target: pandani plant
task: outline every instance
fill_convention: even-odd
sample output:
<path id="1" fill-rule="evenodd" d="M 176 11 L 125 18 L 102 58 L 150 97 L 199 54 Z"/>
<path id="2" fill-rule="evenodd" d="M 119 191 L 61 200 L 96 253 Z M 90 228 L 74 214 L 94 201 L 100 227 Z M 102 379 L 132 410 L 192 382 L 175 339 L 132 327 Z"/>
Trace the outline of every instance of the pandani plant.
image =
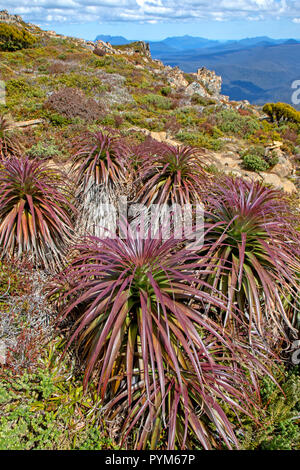
<path id="1" fill-rule="evenodd" d="M 95 133 L 87 132 L 80 138 L 73 159 L 73 163 L 72 170 L 75 174 L 76 198 L 79 215 L 77 223 L 77 231 L 82 234 L 89 233 L 93 235 L 103 236 L 104 232 L 111 230 L 114 221 L 111 208 L 111 205 L 116 205 L 117 198 L 126 193 L 131 178 L 128 158 L 129 150 L 124 141 L 117 135 L 111 131 L 106 129 Z"/>
<path id="2" fill-rule="evenodd" d="M 156 155 L 156 159 L 165 149 L 165 143 L 157 141 L 150 136 L 147 136 L 144 141 L 137 144 L 130 144 L 129 147 L 130 154 L 129 157 L 131 161 L 131 165 L 135 173 L 135 177 L 140 180 L 140 173 L 142 169 L 145 171 L 144 167 L 149 163 L 149 159 L 153 159 Z"/>
<path id="3" fill-rule="evenodd" d="M 146 223 L 152 223 L 153 216 L 156 220 L 155 230 L 161 222 L 166 226 L 169 220 L 176 227 L 185 225 L 187 221 L 187 212 L 195 222 L 202 208 L 202 199 L 208 188 L 210 181 L 209 175 L 205 168 L 207 164 L 204 159 L 201 150 L 190 146 L 175 146 L 158 142 L 154 143 L 150 140 L 139 146 L 136 153 L 141 156 L 141 163 L 138 169 L 137 184 L 137 189 L 134 200 L 138 203 L 136 214 L 132 215 L 136 227 Z"/>
<path id="4" fill-rule="evenodd" d="M 3 162 L 0 171 L 0 244 L 2 257 L 27 255 L 39 266 L 50 268 L 62 267 L 68 244 L 72 238 L 73 220 L 75 209 L 71 201 L 71 195 L 66 181 L 66 177 L 57 170 L 47 167 L 40 161 L 23 158 L 12 157 Z"/>
<path id="5" fill-rule="evenodd" d="M 199 253 L 201 266 L 208 271 L 207 282 L 212 285 L 228 298 L 226 310 L 220 317 L 224 326 L 232 328 L 235 323 L 232 306 L 237 306 L 238 315 L 247 325 L 250 339 L 253 332 L 265 340 L 269 339 L 273 344 L 280 338 L 288 339 L 296 333 L 293 322 L 299 308 L 300 288 L 299 282 L 300 262 L 300 248 L 299 217 L 292 209 L 287 197 L 283 191 L 270 188 L 259 182 L 249 182 L 239 178 L 226 177 L 216 182 L 206 200 L 205 229 L 204 243 Z"/>
<path id="6" fill-rule="evenodd" d="M 206 163 L 200 149 L 188 146 L 176 146 L 165 144 L 154 147 L 155 152 L 151 152 L 151 147 L 148 151 L 148 156 L 141 168 L 140 175 L 140 179 L 141 187 L 136 197 L 140 203 L 149 206 L 152 204 L 193 204 L 202 201 L 202 193 L 207 183 L 209 176 L 205 169 Z"/>
<path id="7" fill-rule="evenodd" d="M 74 326 L 67 341 L 66 349 L 75 346 L 84 363 L 84 387 L 91 382 L 97 383 L 107 420 L 123 417 L 120 432 L 122 446 L 126 446 L 129 439 L 135 449 L 157 448 L 161 433 L 167 433 L 166 448 L 194 448 L 199 445 L 206 449 L 217 448 L 223 445 L 227 448 L 238 448 L 238 438 L 223 409 L 224 404 L 237 412 L 251 413 L 251 408 L 257 406 L 257 386 L 254 378 L 256 373 L 270 374 L 262 361 L 264 351 L 253 354 L 241 340 L 233 341 L 224 331 L 223 327 L 204 314 L 206 306 L 226 312 L 227 305 L 225 297 L 217 293 L 213 286 L 209 291 L 198 264 L 198 254 L 184 248 L 183 240 L 145 237 L 129 228 L 126 237 L 106 238 L 89 237 L 76 247 L 76 257 L 56 280 L 49 296 L 56 301 L 60 310 L 59 321 L 72 320 Z"/>

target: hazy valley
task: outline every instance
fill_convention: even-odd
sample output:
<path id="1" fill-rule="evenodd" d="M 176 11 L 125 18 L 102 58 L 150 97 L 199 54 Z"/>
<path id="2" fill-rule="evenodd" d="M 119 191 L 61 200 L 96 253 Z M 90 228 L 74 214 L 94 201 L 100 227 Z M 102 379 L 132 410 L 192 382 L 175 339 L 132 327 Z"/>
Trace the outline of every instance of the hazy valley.
<path id="1" fill-rule="evenodd" d="M 222 42 L 187 36 L 168 38 L 163 41 L 149 43 L 152 56 L 162 61 L 165 65 L 178 66 L 186 72 L 195 72 L 199 68 L 204 66 L 222 76 L 223 80 L 222 94 L 229 96 L 233 100 L 247 100 L 254 104 L 263 104 L 268 101 L 281 101 L 292 104 L 291 99 L 293 91 L 291 87 L 292 83 L 300 78 L 300 42 L 295 40 L 276 40 L 266 37 L 251 38 L 238 41 L 230 41 Z M 122 37 L 101 36 L 97 38 L 108 41 L 112 44 L 124 44 L 131 42 Z"/>

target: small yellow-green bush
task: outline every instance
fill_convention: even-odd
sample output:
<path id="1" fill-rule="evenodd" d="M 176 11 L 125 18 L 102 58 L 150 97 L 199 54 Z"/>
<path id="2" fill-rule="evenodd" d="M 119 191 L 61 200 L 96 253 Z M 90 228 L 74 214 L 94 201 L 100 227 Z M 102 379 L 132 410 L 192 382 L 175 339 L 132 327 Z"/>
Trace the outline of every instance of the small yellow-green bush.
<path id="1" fill-rule="evenodd" d="M 24 29 L 20 29 L 12 25 L 4 24 L 0 24 L 0 51 L 14 51 L 25 48 L 31 47 L 37 42 L 35 37 Z"/>
<path id="2" fill-rule="evenodd" d="M 263 111 L 269 116 L 272 122 L 278 122 L 285 121 L 293 123 L 300 124 L 300 112 L 298 111 L 290 105 L 285 103 L 279 103 L 268 103 L 263 107 Z"/>

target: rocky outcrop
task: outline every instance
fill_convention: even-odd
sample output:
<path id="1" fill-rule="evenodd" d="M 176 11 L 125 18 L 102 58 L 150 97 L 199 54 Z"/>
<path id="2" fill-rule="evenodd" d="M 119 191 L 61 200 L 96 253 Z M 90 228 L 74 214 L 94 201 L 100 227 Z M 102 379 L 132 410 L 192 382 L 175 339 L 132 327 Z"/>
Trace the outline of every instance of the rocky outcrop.
<path id="1" fill-rule="evenodd" d="M 127 55 L 130 55 L 139 54 L 145 57 L 151 58 L 150 48 L 149 44 L 143 41 L 138 41 L 122 46 L 118 48 L 118 51 Z"/>
<path id="2" fill-rule="evenodd" d="M 222 84 L 222 77 L 217 75 L 214 71 L 211 71 L 203 67 L 198 69 L 197 73 L 189 74 L 195 78 L 195 81 L 188 85 L 186 89 L 186 94 L 191 95 L 196 94 L 204 98 L 209 98 L 213 99 L 218 102 L 220 101 L 224 102 L 228 102 L 229 98 L 221 94 Z"/>
<path id="3" fill-rule="evenodd" d="M 221 94 L 222 82 L 222 77 L 217 75 L 214 71 L 209 70 L 204 67 L 201 68 L 197 70 L 196 77 L 198 82 L 201 83 L 210 95 L 217 96 Z"/>
<path id="4" fill-rule="evenodd" d="M 197 80 L 189 85 L 188 85 L 185 91 L 186 94 L 190 96 L 197 95 L 198 95 L 204 98 L 211 98 L 212 96 L 212 94 L 208 92 L 206 88 L 200 83 Z"/>
<path id="5" fill-rule="evenodd" d="M 220 76 L 216 75 L 216 73 L 205 68 L 198 69 L 197 73 L 186 74 L 178 67 L 165 66 L 160 62 L 159 64 L 162 68 L 160 72 L 168 82 L 172 88 L 183 91 L 186 96 L 190 97 L 194 95 L 198 95 L 204 98 L 213 99 L 218 102 L 220 101 L 227 102 L 229 101 L 229 97 L 221 95 L 222 79 Z M 190 78 L 194 79 L 192 82 Z"/>
<path id="6" fill-rule="evenodd" d="M 111 54 L 109 55 L 117 54 L 117 50 L 112 47 L 110 43 L 102 41 L 103 40 L 97 40 L 94 44 L 94 48 L 95 48 L 94 52 L 99 51 L 104 53 L 105 54 Z"/>
<path id="7" fill-rule="evenodd" d="M 105 42 L 101 40 L 97 40 L 94 44 L 94 49 L 99 51 L 100 53 L 112 55 L 113 54 L 124 54 L 130 56 L 137 54 L 141 55 L 145 57 L 151 58 L 151 56 L 149 44 L 143 41 L 138 41 L 128 44 L 121 46 L 112 46 L 109 42 Z"/>
<path id="8" fill-rule="evenodd" d="M 4 23 L 16 26 L 24 29 L 31 32 L 39 32 L 41 31 L 39 27 L 30 23 L 25 23 L 20 15 L 13 15 L 9 14 L 7 10 L 1 10 L 0 13 L 0 23 Z"/>
<path id="9" fill-rule="evenodd" d="M 3 22 L 9 24 L 14 24 L 19 26 L 23 26 L 24 23 L 22 17 L 18 15 L 10 15 L 7 10 L 1 10 L 0 13 L 0 22 Z"/>
<path id="10" fill-rule="evenodd" d="M 165 66 L 160 62 L 159 64 L 162 68 L 160 72 L 168 82 L 173 89 L 183 91 L 186 96 L 190 97 L 194 95 L 198 95 L 204 98 L 213 99 L 218 102 L 220 101 L 229 102 L 229 97 L 221 95 L 222 79 L 221 77 L 216 75 L 215 71 L 210 71 L 205 68 L 198 69 L 197 73 L 186 74 L 178 67 Z M 190 78 L 194 79 L 192 82 Z"/>
<path id="11" fill-rule="evenodd" d="M 177 67 L 165 66 L 163 70 L 164 75 L 171 87 L 177 89 L 182 88 L 186 88 L 189 84 L 187 80 L 185 79 L 184 74 L 180 69 L 181 68 Z"/>

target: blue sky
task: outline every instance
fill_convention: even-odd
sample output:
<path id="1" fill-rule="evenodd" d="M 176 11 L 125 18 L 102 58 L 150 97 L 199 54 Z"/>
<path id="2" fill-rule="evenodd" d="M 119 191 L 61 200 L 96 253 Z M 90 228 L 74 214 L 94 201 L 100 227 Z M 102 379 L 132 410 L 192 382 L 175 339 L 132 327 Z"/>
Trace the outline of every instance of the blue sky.
<path id="1" fill-rule="evenodd" d="M 64 34 L 93 40 L 99 34 L 121 35 L 131 39 L 159 40 L 169 36 L 178 36 L 186 34 L 214 39 L 235 39 L 265 35 L 275 38 L 295 38 L 300 39 L 300 0 L 158 0 L 9 0 L 9 5 L 5 2 L 0 0 L 0 9 L 8 9 L 10 13 L 20 14 L 26 21 L 38 24 L 44 29 L 50 29 Z"/>

